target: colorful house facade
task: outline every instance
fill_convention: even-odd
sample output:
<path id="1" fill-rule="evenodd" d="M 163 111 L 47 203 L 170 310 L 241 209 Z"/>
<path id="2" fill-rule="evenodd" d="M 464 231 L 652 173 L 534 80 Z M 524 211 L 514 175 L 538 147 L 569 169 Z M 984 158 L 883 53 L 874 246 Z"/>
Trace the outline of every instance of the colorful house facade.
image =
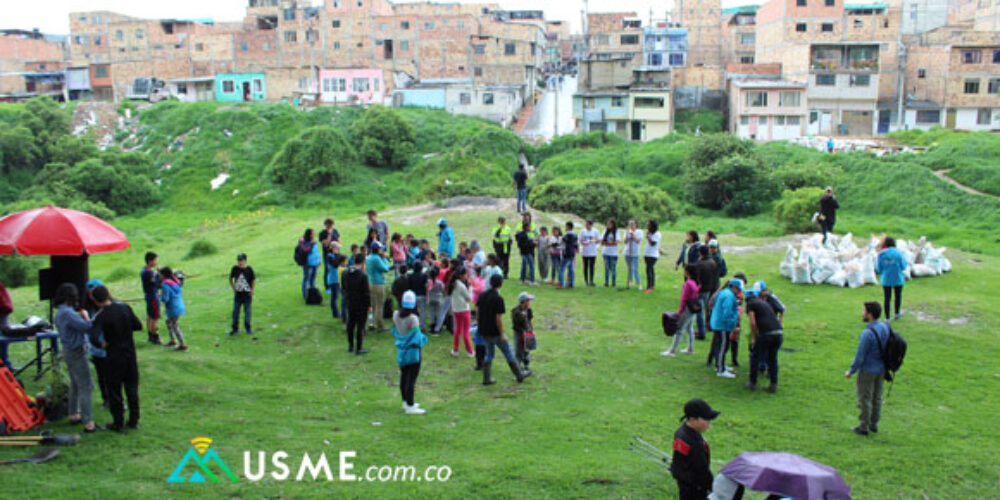
<path id="1" fill-rule="evenodd" d="M 215 75 L 215 96 L 217 101 L 224 102 L 238 102 L 263 101 L 266 97 L 266 79 L 264 73 L 227 73 Z"/>
<path id="2" fill-rule="evenodd" d="M 319 71 L 320 89 L 320 98 L 322 103 L 339 104 L 383 104 L 385 100 L 385 85 L 382 69 L 324 69 Z"/>

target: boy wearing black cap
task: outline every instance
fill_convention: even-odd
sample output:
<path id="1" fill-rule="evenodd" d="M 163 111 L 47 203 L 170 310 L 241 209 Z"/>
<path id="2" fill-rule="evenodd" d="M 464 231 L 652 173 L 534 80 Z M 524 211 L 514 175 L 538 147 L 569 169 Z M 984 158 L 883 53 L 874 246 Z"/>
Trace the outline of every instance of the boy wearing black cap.
<path id="1" fill-rule="evenodd" d="M 711 408 L 703 399 L 692 399 L 685 404 L 683 423 L 674 435 L 671 472 L 678 484 L 680 500 L 705 500 L 712 488 L 713 477 L 710 467 L 710 451 L 707 443 L 701 435 L 710 428 L 712 421 L 721 413 Z"/>
<path id="2" fill-rule="evenodd" d="M 228 335 L 233 336 L 239 332 L 239 320 L 241 306 L 244 312 L 244 325 L 246 334 L 251 335 L 252 299 L 256 283 L 255 273 L 252 267 L 247 265 L 247 256 L 244 252 L 237 255 L 237 265 L 233 266 L 229 278 L 229 283 L 234 293 L 234 298 L 232 316 L 232 328 Z"/>

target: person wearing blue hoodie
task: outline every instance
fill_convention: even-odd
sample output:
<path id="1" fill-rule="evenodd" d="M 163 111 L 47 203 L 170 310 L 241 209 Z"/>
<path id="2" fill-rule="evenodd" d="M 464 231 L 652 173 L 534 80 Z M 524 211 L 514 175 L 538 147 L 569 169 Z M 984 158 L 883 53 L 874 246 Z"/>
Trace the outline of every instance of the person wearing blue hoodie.
<path id="1" fill-rule="evenodd" d="M 403 409 L 406 414 L 423 414 L 427 411 L 414 402 L 415 385 L 421 366 L 421 348 L 429 341 L 420 329 L 420 320 L 418 316 L 417 304 L 416 295 L 413 291 L 408 290 L 402 295 L 401 309 L 394 312 L 392 332 L 397 350 L 397 362 L 400 368 L 400 389 L 403 402 Z"/>
<path id="2" fill-rule="evenodd" d="M 894 238 L 886 236 L 883 241 L 876 263 L 875 271 L 879 274 L 884 293 L 884 311 L 886 320 L 889 320 L 890 306 L 890 300 L 895 292 L 894 310 L 895 314 L 891 319 L 898 319 L 901 315 L 901 299 L 905 278 L 904 272 L 907 268 L 907 263 L 905 257 L 896 247 L 896 243 Z"/>
<path id="3" fill-rule="evenodd" d="M 710 320 L 710 327 L 713 332 L 713 348 L 717 353 L 715 359 L 717 376 L 724 378 L 735 378 L 734 374 L 726 367 L 725 360 L 726 346 L 729 335 L 739 324 L 739 300 L 745 292 L 742 279 L 734 278 L 718 293 L 713 304 Z"/>
<path id="4" fill-rule="evenodd" d="M 438 252 L 439 256 L 446 256 L 451 259 L 457 257 L 455 253 L 455 237 L 453 229 L 449 227 L 446 219 L 443 218 L 438 221 L 438 226 L 440 230 L 439 235 L 439 247 Z"/>
<path id="5" fill-rule="evenodd" d="M 304 299 L 308 299 L 308 290 L 315 287 L 317 270 L 322 261 L 321 256 L 320 245 L 315 241 L 313 229 L 310 228 L 305 231 L 303 236 L 299 241 L 299 250 L 306 255 L 306 260 L 304 265 L 302 265 L 303 270 L 302 293 Z"/>
<path id="6" fill-rule="evenodd" d="M 177 346 L 177 351 L 186 351 L 188 348 L 183 335 L 179 327 L 179 318 L 186 313 L 185 304 L 182 295 L 182 284 L 170 267 L 165 267 L 160 269 L 160 273 L 162 278 L 161 293 L 161 302 L 164 304 L 166 316 L 166 322 L 170 336 L 170 342 L 164 345 L 167 347 Z"/>

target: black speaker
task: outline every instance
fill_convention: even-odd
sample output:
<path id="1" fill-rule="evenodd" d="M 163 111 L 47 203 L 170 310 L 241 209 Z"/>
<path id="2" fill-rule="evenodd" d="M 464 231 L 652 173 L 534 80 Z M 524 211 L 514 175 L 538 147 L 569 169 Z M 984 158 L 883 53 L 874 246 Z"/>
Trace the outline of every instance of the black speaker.
<path id="1" fill-rule="evenodd" d="M 89 279 L 88 260 L 87 254 L 79 256 L 50 256 L 50 268 L 39 270 L 39 300 L 51 300 L 55 295 L 57 288 L 64 283 L 71 283 L 75 284 L 81 297 L 85 294 L 85 285 Z"/>

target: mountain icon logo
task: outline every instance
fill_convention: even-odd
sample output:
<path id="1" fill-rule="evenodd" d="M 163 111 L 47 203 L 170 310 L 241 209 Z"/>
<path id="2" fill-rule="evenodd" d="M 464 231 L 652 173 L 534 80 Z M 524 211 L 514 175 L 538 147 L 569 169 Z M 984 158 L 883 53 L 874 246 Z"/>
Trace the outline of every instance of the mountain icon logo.
<path id="1" fill-rule="evenodd" d="M 213 439 L 206 437 L 197 437 L 190 440 L 191 446 L 166 481 L 170 483 L 204 483 L 209 482 L 216 483 L 220 482 L 217 476 L 209 467 L 213 462 L 221 472 L 234 483 L 238 482 L 238 478 L 232 472 L 227 465 L 212 447 Z M 189 467 L 193 461 L 195 469 L 190 475 L 185 475 L 185 469 Z"/>

